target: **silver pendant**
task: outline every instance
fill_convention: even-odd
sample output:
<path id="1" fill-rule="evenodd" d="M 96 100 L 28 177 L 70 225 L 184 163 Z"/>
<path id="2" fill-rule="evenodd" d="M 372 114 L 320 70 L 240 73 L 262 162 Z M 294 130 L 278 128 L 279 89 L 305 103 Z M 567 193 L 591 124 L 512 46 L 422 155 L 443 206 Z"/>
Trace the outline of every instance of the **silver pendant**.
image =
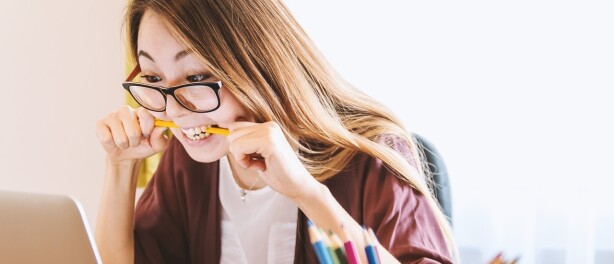
<path id="1" fill-rule="evenodd" d="M 241 198 L 242 202 L 245 202 L 245 197 L 247 193 L 247 192 L 246 190 L 242 190 L 240 191 L 241 195 Z"/>

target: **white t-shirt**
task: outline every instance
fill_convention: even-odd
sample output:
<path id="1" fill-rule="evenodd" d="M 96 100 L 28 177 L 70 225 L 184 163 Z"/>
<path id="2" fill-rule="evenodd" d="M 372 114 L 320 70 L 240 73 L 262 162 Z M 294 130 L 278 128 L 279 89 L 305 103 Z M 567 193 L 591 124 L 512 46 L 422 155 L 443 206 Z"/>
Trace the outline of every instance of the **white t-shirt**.
<path id="1" fill-rule="evenodd" d="M 268 186 L 258 190 L 247 191 L 244 203 L 241 199 L 241 189 L 237 184 L 233 176 L 227 159 L 224 155 L 220 160 L 219 183 L 219 198 L 221 202 L 223 215 L 221 225 L 222 229 L 221 260 L 221 264 L 263 263 L 274 264 L 289 263 L 294 262 L 298 208 L 294 202 L 273 190 Z"/>

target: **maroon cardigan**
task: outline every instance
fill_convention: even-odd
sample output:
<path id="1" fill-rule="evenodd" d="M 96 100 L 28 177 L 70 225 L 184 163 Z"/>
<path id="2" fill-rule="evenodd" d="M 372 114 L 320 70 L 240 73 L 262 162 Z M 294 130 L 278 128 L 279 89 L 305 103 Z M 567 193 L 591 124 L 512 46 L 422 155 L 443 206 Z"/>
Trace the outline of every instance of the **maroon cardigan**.
<path id="1" fill-rule="evenodd" d="M 218 162 L 208 163 L 200 163 L 191 159 L 179 141 L 173 139 L 164 154 L 157 170 L 141 197 L 136 207 L 134 225 L 135 263 L 219 263 L 221 254 L 221 205 L 218 192 L 218 181 L 219 167 Z M 424 196 L 396 177 L 386 168 L 381 160 L 375 159 L 365 154 L 357 154 L 343 172 L 323 182 L 341 205 L 358 223 L 372 227 L 381 244 L 402 263 L 452 263 L 451 257 L 447 250 L 443 234 Z M 299 210 L 294 263 L 318 263 L 308 237 L 305 215 Z M 411 159 L 411 155 L 405 142 L 392 139 L 393 146 L 400 152 Z"/>

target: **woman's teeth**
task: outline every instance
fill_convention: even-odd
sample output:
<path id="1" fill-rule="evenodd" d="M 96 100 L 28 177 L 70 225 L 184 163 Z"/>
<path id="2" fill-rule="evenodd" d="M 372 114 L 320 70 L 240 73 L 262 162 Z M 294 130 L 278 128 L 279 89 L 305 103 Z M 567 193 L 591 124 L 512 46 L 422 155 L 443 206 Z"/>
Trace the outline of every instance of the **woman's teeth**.
<path id="1" fill-rule="evenodd" d="M 211 135 L 207 132 L 203 132 L 208 128 L 212 127 L 212 125 L 205 125 L 203 126 L 186 129 L 182 129 L 183 133 L 191 140 L 194 141 L 198 141 L 207 137 Z"/>

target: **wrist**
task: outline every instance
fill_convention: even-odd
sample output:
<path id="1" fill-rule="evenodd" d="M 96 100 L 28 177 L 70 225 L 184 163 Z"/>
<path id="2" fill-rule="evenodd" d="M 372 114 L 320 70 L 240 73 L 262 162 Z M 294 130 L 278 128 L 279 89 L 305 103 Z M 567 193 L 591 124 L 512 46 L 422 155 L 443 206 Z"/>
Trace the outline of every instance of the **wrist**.
<path id="1" fill-rule="evenodd" d="M 143 159 L 125 160 L 119 161 L 115 161 L 108 157 L 107 156 L 106 165 L 106 179 L 116 182 L 126 182 L 131 185 L 136 184 Z"/>
<path id="2" fill-rule="evenodd" d="M 321 183 L 314 179 L 308 183 L 304 185 L 296 195 L 292 198 L 296 204 L 300 207 L 308 203 L 313 202 L 320 198 L 324 197 L 329 191 L 327 186 Z"/>
<path id="3" fill-rule="evenodd" d="M 142 159 L 135 159 L 119 160 L 115 160 L 107 155 L 106 159 L 106 163 L 108 167 L 115 168 L 123 170 L 133 170 L 136 166 L 140 167 L 140 165 L 142 161 Z"/>

